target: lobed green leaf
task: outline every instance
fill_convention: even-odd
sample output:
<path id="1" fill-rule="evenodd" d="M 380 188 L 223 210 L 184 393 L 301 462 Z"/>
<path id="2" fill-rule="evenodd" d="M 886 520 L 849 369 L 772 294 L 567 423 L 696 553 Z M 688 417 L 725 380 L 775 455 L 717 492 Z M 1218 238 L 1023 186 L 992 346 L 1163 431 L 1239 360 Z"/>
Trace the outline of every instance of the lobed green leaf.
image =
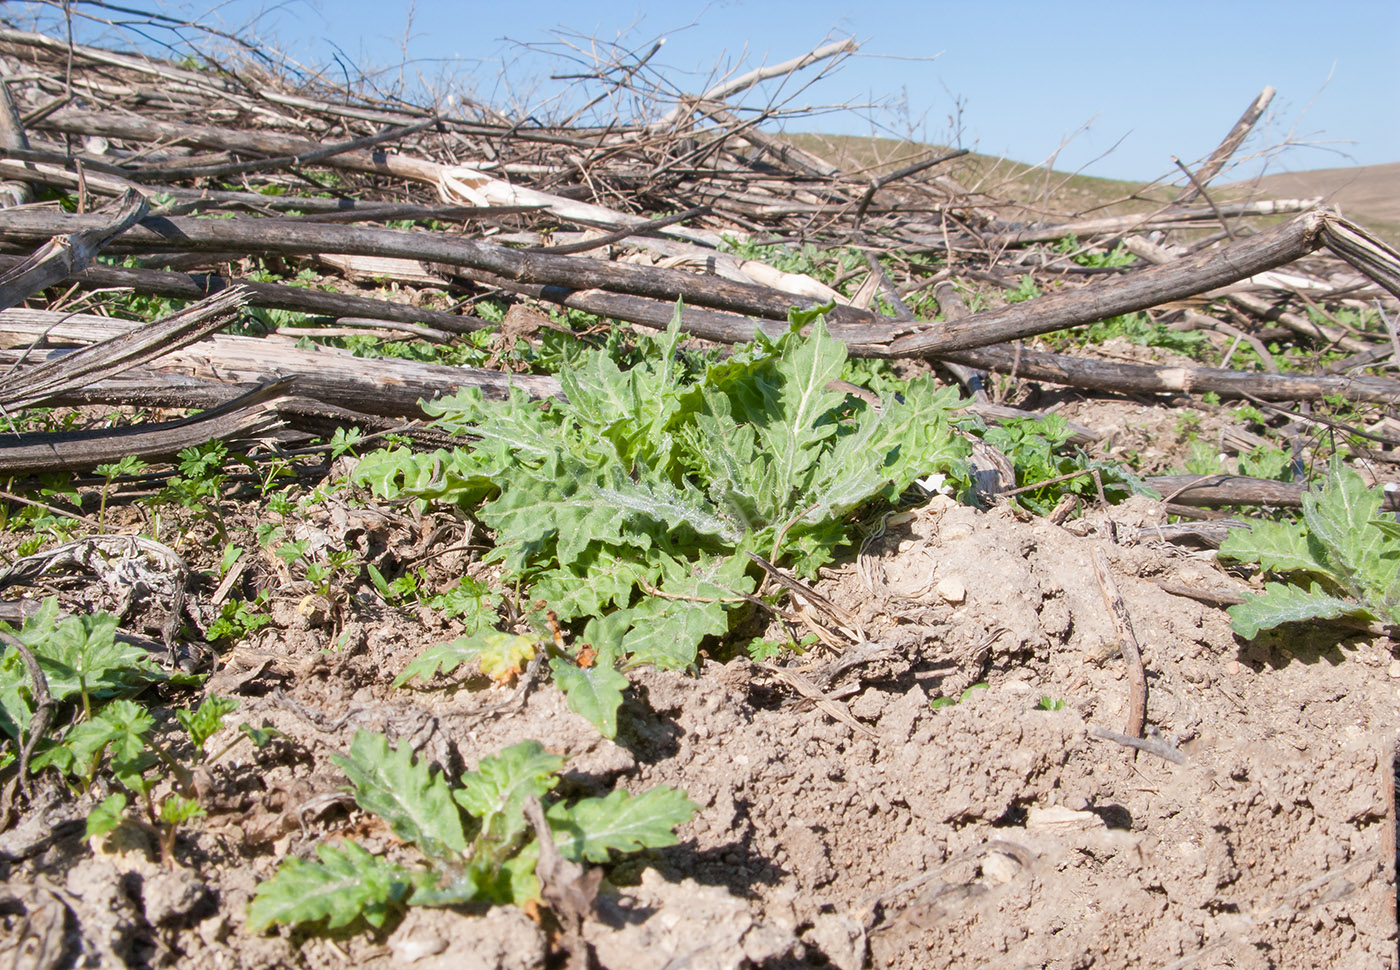
<path id="1" fill-rule="evenodd" d="M 531 796 L 541 798 L 558 784 L 557 773 L 564 765 L 564 758 L 546 751 L 541 743 L 533 740 L 519 743 L 481 761 L 476 770 L 462 775 L 462 787 L 452 793 L 457 803 L 481 823 L 481 839 L 498 844 L 508 843 L 525 830 L 524 805 Z"/>
<path id="2" fill-rule="evenodd" d="M 609 663 L 583 668 L 560 658 L 552 658 L 550 664 L 556 684 L 565 694 L 568 708 L 591 722 L 605 738 L 615 738 L 617 729 L 617 712 L 623 702 L 623 692 L 629 684 L 629 680 Z"/>
<path id="3" fill-rule="evenodd" d="M 585 799 L 570 805 L 560 803 L 550 807 L 547 815 L 561 853 L 575 862 L 607 862 L 612 851 L 629 852 L 641 849 L 665 847 L 677 843 L 675 828 L 689 821 L 699 808 L 682 792 L 661 785 L 635 796 L 623 790 L 616 790 L 601 798 Z"/>
<path id="4" fill-rule="evenodd" d="M 248 929 L 259 934 L 275 923 L 293 925 L 323 921 L 329 930 L 345 926 L 361 918 L 374 927 L 382 926 L 391 913 L 406 902 L 416 885 L 423 882 L 422 875 L 371 854 L 351 840 L 339 845 L 321 844 L 317 846 L 318 862 L 290 858 L 283 863 L 274 877 L 258 886 L 247 912 Z"/>
<path id="5" fill-rule="evenodd" d="M 447 862 L 467 849 L 459 812 L 443 775 L 433 770 L 424 762 L 416 761 L 408 746 L 392 749 L 384 735 L 360 729 L 355 735 L 348 755 L 332 755 L 332 759 L 351 781 L 355 798 L 360 807 L 384 818 L 399 838 L 415 843 L 427 856 Z"/>
<path id="6" fill-rule="evenodd" d="M 1264 592 L 1228 609 L 1232 629 L 1243 638 L 1252 639 L 1262 630 L 1276 627 L 1285 623 L 1338 618 L 1348 616 L 1374 620 L 1373 614 L 1357 603 L 1327 594 L 1318 584 L 1314 583 L 1307 588 L 1276 583 L 1266 583 Z"/>
<path id="7" fill-rule="evenodd" d="M 425 651 L 407 665 L 391 684 L 396 688 L 401 688 L 415 677 L 426 683 L 440 672 L 448 676 L 465 664 L 476 660 L 483 674 L 497 681 L 505 680 L 519 673 L 539 649 L 538 637 L 489 631 L 470 634 L 450 642 L 436 645 Z"/>

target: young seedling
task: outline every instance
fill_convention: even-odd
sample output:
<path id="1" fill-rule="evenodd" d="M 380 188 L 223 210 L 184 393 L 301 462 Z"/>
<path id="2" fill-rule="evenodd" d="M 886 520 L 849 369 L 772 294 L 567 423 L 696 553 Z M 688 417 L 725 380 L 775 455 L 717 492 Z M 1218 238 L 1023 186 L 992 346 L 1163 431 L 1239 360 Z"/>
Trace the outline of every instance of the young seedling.
<path id="1" fill-rule="evenodd" d="M 349 753 L 333 757 L 347 777 L 358 806 L 384 820 L 398 839 L 415 847 L 424 865 L 412 868 L 373 855 L 353 841 L 318 844 L 316 860 L 288 859 L 273 878 L 259 885 L 247 912 L 250 931 L 261 932 L 275 923 L 294 925 L 323 922 L 328 930 L 362 921 L 377 928 L 405 905 L 454 905 L 472 902 L 523 904 L 540 899 L 535 867 L 540 851 L 523 813 L 527 800 L 546 798 L 558 782 L 564 760 L 534 741 L 523 742 L 485 759 L 456 786 L 411 753 L 407 746 L 394 749 L 382 735 L 362 730 L 355 734 Z M 545 813 L 559 853 L 571 861 L 603 863 L 613 854 L 675 844 L 674 828 L 689 820 L 696 808 L 681 792 L 659 786 L 634 797 L 623 790 L 570 803 L 555 801 Z"/>
<path id="2" fill-rule="evenodd" d="M 1219 549 L 1222 557 L 1259 565 L 1266 571 L 1287 579 L 1287 583 L 1267 582 L 1262 593 L 1228 609 L 1234 631 L 1249 640 L 1260 632 L 1286 623 L 1321 620 L 1343 620 L 1400 625 L 1400 522 L 1381 513 L 1381 493 L 1367 488 L 1358 474 L 1334 460 L 1322 490 L 1303 493 L 1303 521 L 1290 523 L 1258 521 L 1249 528 L 1232 530 Z"/>
<path id="3" fill-rule="evenodd" d="M 95 472 L 104 479 L 100 497 L 99 510 L 99 531 L 105 531 L 105 511 L 111 485 L 114 480 L 119 477 L 138 474 L 148 467 L 147 463 L 135 456 L 128 455 L 115 463 L 106 463 L 95 466 Z"/>

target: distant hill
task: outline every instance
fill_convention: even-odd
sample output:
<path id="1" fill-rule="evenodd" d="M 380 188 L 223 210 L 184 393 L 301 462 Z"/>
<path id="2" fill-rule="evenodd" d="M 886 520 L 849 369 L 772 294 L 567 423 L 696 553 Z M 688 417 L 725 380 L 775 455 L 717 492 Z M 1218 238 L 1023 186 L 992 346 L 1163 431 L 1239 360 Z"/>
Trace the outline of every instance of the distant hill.
<path id="1" fill-rule="evenodd" d="M 964 185 L 1024 206 L 1015 218 L 1047 218 L 1051 213 L 1107 215 L 1151 210 L 1173 197 L 1174 188 L 1057 172 L 1006 159 L 973 154 L 936 168 L 935 173 L 950 175 Z M 1351 219 L 1370 229 L 1393 245 L 1400 246 L 1400 162 L 1377 165 L 1285 173 L 1212 187 L 1212 196 L 1218 199 L 1285 199 L 1321 197 Z M 936 146 L 878 138 L 789 133 L 786 139 L 852 173 L 881 174 L 945 149 Z"/>
<path id="2" fill-rule="evenodd" d="M 1394 245 L 1400 245 L 1400 162 L 1383 164 L 1274 174 L 1221 187 L 1233 195 L 1247 195 L 1278 199 L 1320 196 L 1350 219 L 1366 226 Z"/>
<path id="3" fill-rule="evenodd" d="M 1151 210 L 1171 199 L 1171 190 L 1157 185 L 1143 192 L 1143 184 L 1061 172 L 990 155 L 972 153 L 934 168 L 928 175 L 948 175 L 973 192 L 1020 205 L 1001 213 L 1009 219 L 1050 219 L 1081 214 L 1106 215 Z M 799 147 L 812 152 L 850 174 L 876 176 L 945 151 L 947 147 L 892 139 L 857 136 L 788 133 L 784 138 Z"/>

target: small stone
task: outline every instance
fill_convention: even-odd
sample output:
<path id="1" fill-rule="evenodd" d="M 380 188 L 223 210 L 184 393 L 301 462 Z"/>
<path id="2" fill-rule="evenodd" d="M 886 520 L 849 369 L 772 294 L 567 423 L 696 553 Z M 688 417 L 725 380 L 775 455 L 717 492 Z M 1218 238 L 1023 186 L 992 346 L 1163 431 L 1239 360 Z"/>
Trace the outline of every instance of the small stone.
<path id="1" fill-rule="evenodd" d="M 191 870 L 182 867 L 148 876 L 143 882 L 141 891 L 147 921 L 153 925 L 165 924 L 174 927 L 183 927 L 203 918 L 212 902 L 208 888 L 202 879 Z"/>
<path id="2" fill-rule="evenodd" d="M 1391 678 L 1400 679 L 1400 660 L 1394 660 L 1389 664 L 1388 673 Z"/>
<path id="3" fill-rule="evenodd" d="M 1033 807 L 1028 809 L 1025 827 L 1029 830 L 1068 831 L 1100 829 L 1104 826 L 1103 819 L 1095 813 L 1088 811 L 1076 811 L 1063 806 L 1050 806 L 1045 808 Z"/>
<path id="4" fill-rule="evenodd" d="M 939 581 L 935 588 L 935 593 L 946 602 L 952 604 L 960 604 L 966 600 L 967 590 L 963 583 L 953 577 L 948 577 Z"/>
<path id="5" fill-rule="evenodd" d="M 1005 884 L 1015 878 L 1020 869 L 1020 864 L 1013 858 L 1000 852 L 991 852 L 982 860 L 981 867 L 982 874 L 989 881 L 995 884 Z"/>

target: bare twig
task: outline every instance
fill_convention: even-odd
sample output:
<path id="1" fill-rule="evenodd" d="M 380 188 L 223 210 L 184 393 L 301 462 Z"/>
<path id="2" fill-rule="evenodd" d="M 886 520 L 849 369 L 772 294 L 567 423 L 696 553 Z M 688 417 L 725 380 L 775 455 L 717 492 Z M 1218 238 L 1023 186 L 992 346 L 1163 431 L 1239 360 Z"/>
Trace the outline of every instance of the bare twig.
<path id="1" fill-rule="evenodd" d="M 1112 578 L 1107 557 L 1100 545 L 1094 548 L 1092 561 L 1104 600 L 1110 612 L 1128 669 L 1129 693 L 1129 709 L 1126 732 L 1132 739 L 1143 739 L 1146 722 L 1148 693 L 1145 670 L 1139 647 L 1127 609 Z"/>

